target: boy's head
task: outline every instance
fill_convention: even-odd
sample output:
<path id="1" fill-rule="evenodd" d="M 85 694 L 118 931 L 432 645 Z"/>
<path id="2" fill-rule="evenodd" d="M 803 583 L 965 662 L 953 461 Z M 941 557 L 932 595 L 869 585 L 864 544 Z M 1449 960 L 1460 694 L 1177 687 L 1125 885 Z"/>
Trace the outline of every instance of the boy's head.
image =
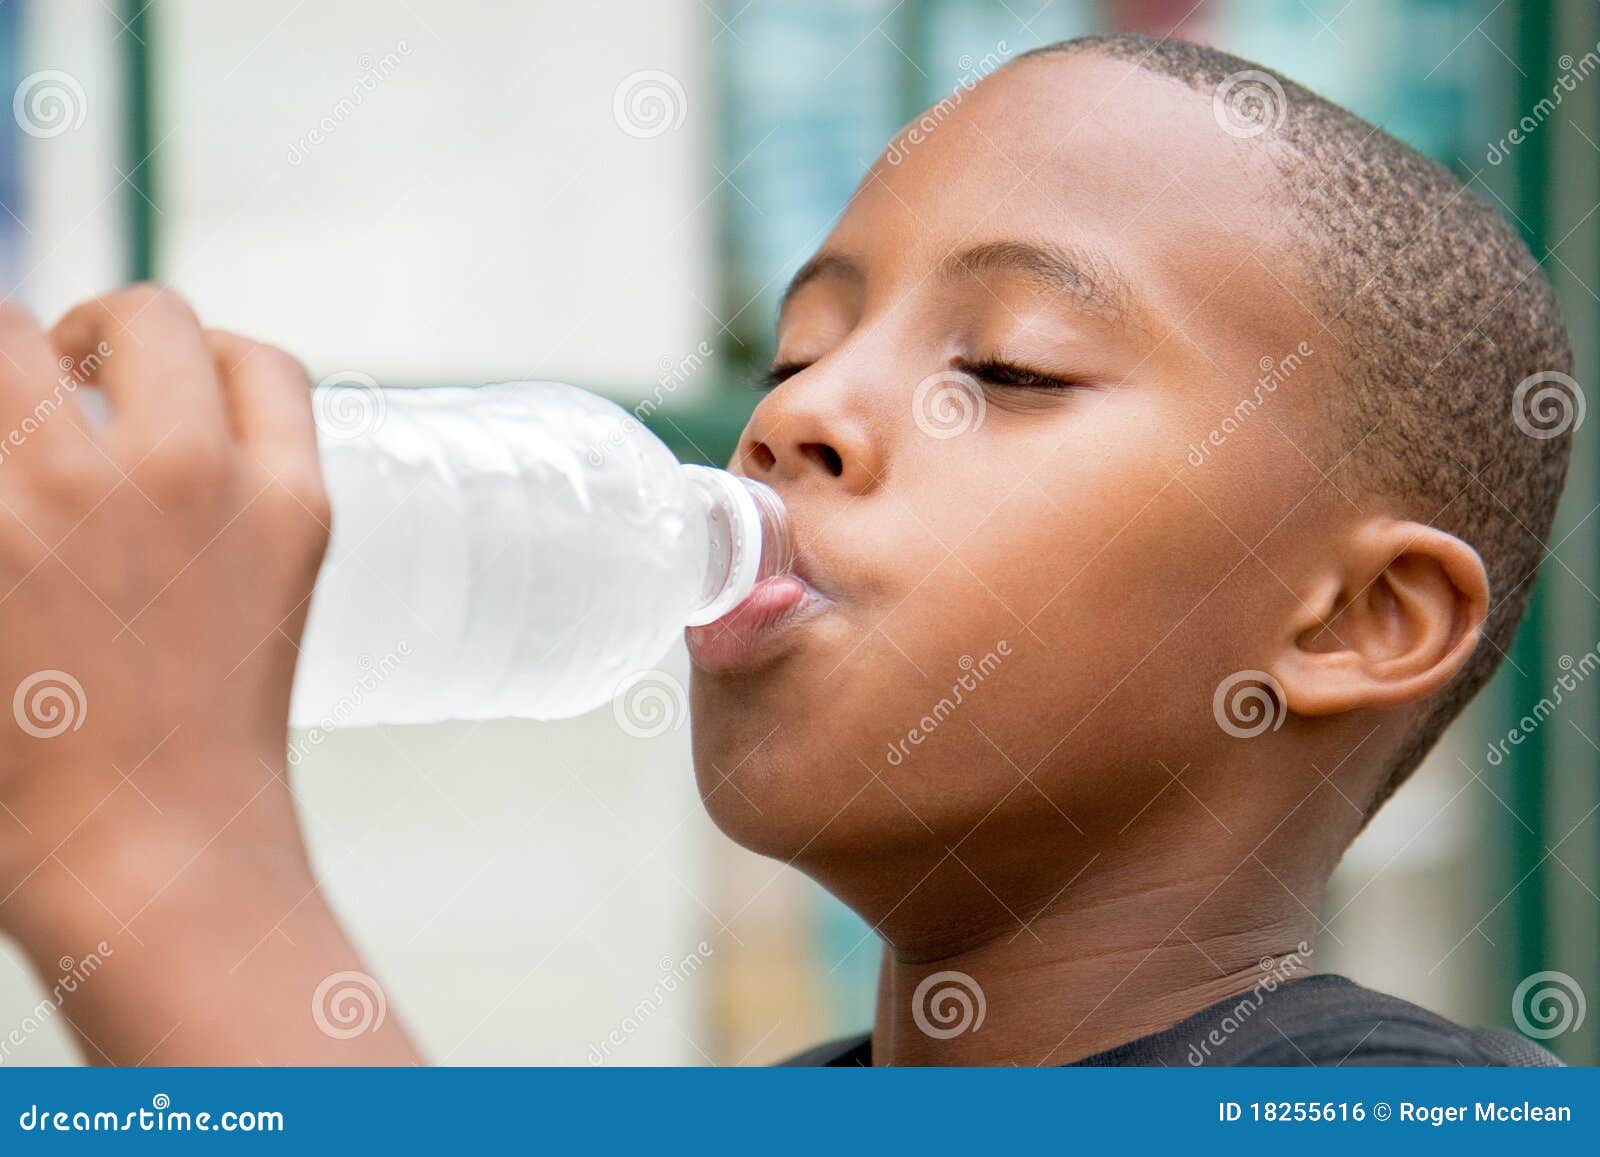
<path id="1" fill-rule="evenodd" d="M 865 912 L 899 945 L 937 939 L 950 924 L 1003 927 L 1054 901 L 1091 862 L 1119 869 L 1132 886 L 1162 887 L 1176 857 L 1190 872 L 1228 874 L 1246 854 L 1267 863 L 1298 904 L 1318 888 L 1347 842 L 1488 676 L 1509 643 L 1543 551 L 1567 462 L 1570 354 L 1552 293 L 1526 249 L 1499 217 L 1446 172 L 1364 122 L 1255 65 L 1186 43 L 1113 36 L 1033 52 L 932 108 L 876 164 L 788 295 L 780 318 L 775 387 L 753 414 L 733 467 L 774 484 L 788 502 L 814 598 L 782 620 L 735 638 L 691 631 L 698 777 L 713 817 L 740 842 L 797 863 Z"/>

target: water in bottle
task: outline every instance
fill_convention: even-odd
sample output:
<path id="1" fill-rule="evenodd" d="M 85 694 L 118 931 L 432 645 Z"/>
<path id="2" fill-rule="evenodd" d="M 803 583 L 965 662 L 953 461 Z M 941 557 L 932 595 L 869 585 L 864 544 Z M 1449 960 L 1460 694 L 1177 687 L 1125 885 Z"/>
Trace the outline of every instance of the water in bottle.
<path id="1" fill-rule="evenodd" d="M 520 716 L 545 719 L 575 715 L 608 701 L 630 675 L 657 661 L 686 626 L 714 621 L 738 604 L 762 578 L 788 570 L 794 553 L 782 504 L 770 487 L 716 469 L 683 465 L 629 413 L 598 395 L 555 382 L 513 382 L 474 387 L 390 389 L 351 385 L 321 386 L 315 394 L 319 447 L 334 516 L 332 539 L 312 600 L 292 697 L 291 724 L 312 727 Z"/>

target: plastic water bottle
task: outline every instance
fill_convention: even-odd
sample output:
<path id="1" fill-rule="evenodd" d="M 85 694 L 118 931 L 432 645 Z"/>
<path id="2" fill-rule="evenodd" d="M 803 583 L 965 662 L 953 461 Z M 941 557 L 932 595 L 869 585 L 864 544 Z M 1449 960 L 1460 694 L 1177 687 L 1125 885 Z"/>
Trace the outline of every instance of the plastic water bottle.
<path id="1" fill-rule="evenodd" d="M 782 503 L 768 486 L 718 470 L 683 464 L 628 412 L 598 395 L 556 382 L 513 382 L 474 387 L 397 389 L 325 384 L 315 392 L 319 447 L 334 516 L 331 543 L 314 591 L 293 690 L 291 725 L 313 727 L 517 716 L 546 719 L 578 714 L 609 701 L 628 677 L 658 661 L 685 626 L 714 621 L 738 604 L 761 578 L 789 570 L 794 554 Z"/>

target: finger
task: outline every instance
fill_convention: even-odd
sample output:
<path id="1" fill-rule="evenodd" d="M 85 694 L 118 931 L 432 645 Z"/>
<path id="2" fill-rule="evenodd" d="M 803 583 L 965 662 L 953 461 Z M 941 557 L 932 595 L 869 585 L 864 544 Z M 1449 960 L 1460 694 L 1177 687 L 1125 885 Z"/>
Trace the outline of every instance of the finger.
<path id="1" fill-rule="evenodd" d="M 310 379 L 303 366 L 284 350 L 227 331 L 207 330 L 203 335 L 212 352 L 234 434 L 268 469 L 303 468 L 318 461 Z"/>
<path id="2" fill-rule="evenodd" d="M 59 362 L 52 345 L 27 311 L 6 299 L 0 299 L 0 456 L 8 457 L 29 441 L 45 443 L 68 436 L 73 426 L 89 437 L 85 416 L 72 396 L 80 384 L 77 362 Z"/>
<path id="3" fill-rule="evenodd" d="M 333 514 L 321 467 L 309 375 L 297 360 L 279 348 L 226 331 L 208 330 L 204 336 L 214 355 L 235 434 L 246 455 L 271 474 L 274 485 L 319 526 L 323 535 L 318 541 L 325 545 Z M 319 545 L 312 567 L 322 559 Z"/>
<path id="4" fill-rule="evenodd" d="M 215 450 L 228 441 L 228 424 L 213 359 L 194 312 L 171 290 L 144 284 L 132 286 L 76 306 L 53 328 L 51 336 L 59 353 L 80 361 L 95 353 L 104 359 L 91 380 L 103 388 L 112 403 L 111 435 L 124 435 L 151 448 L 162 441 Z"/>

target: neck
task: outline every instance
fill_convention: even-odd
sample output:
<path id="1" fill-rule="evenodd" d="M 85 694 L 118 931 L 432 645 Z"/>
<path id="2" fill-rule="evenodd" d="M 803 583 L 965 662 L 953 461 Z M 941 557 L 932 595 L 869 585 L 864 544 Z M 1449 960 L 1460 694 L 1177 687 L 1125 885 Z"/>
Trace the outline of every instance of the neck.
<path id="1" fill-rule="evenodd" d="M 1097 855 L 1045 905 L 1006 904 L 1004 883 L 985 884 L 980 897 L 967 866 L 942 862 L 916 891 L 944 910 L 937 923 L 965 929 L 960 939 L 939 943 L 893 922 L 876 925 L 885 938 L 873 1040 L 873 1063 L 903 1065 L 1063 1065 L 1171 1026 L 1219 1000 L 1248 991 L 1270 975 L 1280 980 L 1309 971 L 1309 946 L 1315 939 L 1321 879 L 1301 880 L 1254 854 L 1237 859 L 1223 854 L 1216 864 L 1163 864 L 1150 858 L 1119 864 Z M 951 920 L 951 913 L 987 899 L 993 919 Z"/>

